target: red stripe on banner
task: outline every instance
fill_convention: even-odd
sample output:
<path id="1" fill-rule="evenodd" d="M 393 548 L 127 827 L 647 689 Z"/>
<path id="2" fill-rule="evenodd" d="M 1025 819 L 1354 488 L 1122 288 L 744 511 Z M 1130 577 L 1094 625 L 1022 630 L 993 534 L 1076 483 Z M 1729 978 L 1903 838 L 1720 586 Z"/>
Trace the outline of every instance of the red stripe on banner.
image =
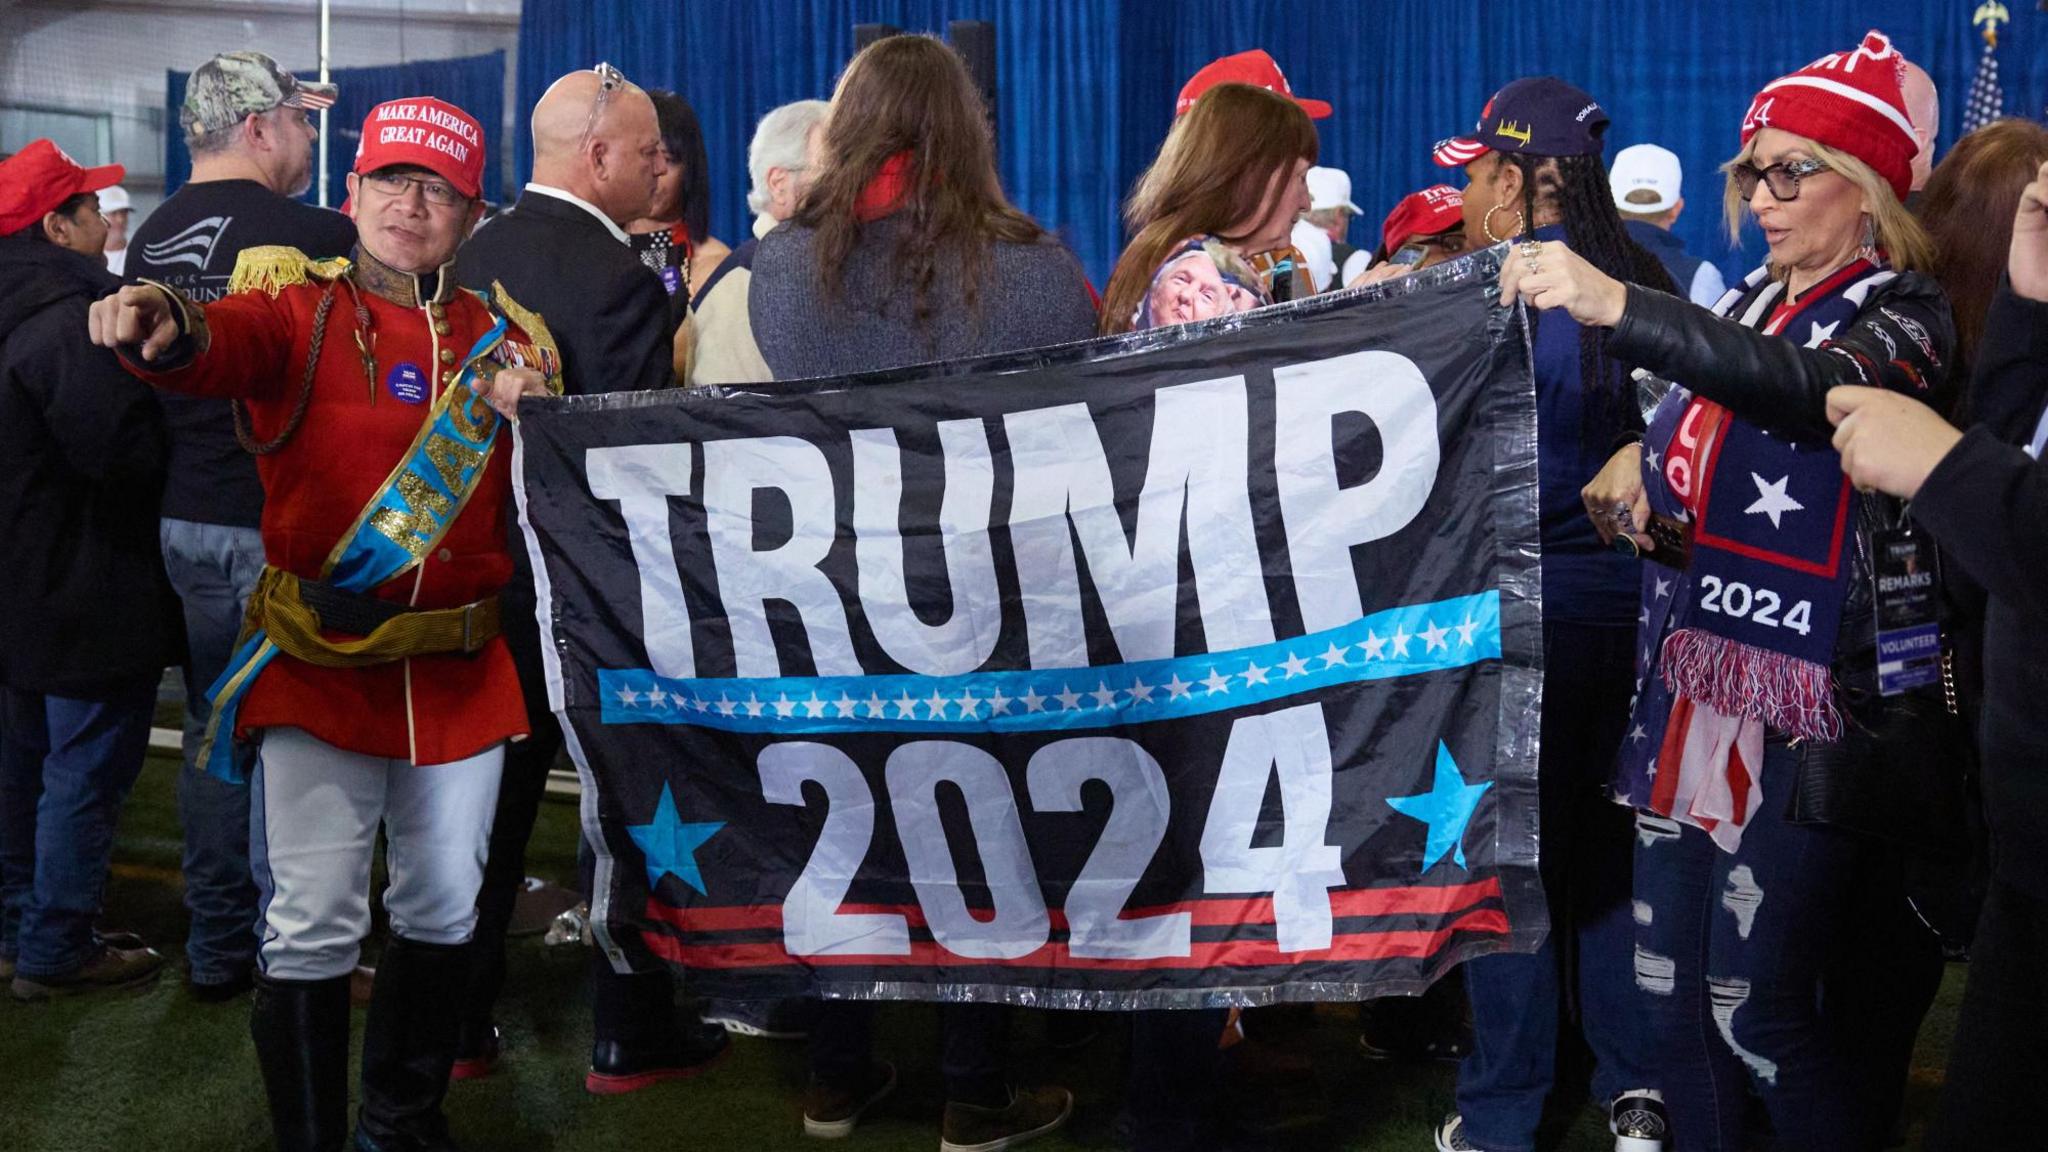
<path id="1" fill-rule="evenodd" d="M 1510 929 L 1503 910 L 1489 908 L 1470 911 L 1442 929 L 1353 933 L 1335 937 L 1330 948 L 1314 952 L 1282 953 L 1275 941 L 1260 940 L 1195 943 L 1189 956 L 1134 960 L 1075 957 L 1066 943 L 1050 943 L 1025 956 L 1009 960 L 960 957 L 932 941 L 912 941 L 908 955 L 821 955 L 799 958 L 791 956 L 780 942 L 724 944 L 689 944 L 659 932 L 642 932 L 643 940 L 658 957 L 691 967 L 707 969 L 739 969 L 802 966 L 821 967 L 977 967 L 1120 971 L 1221 967 L 1242 968 L 1288 966 L 1301 963 L 1427 957 L 1441 950 L 1456 932 L 1504 934 Z"/>
<path id="2" fill-rule="evenodd" d="M 1462 910 L 1482 901 L 1502 896 L 1498 877 L 1457 885 L 1357 889 L 1331 892 L 1332 915 L 1338 918 L 1408 914 L 1442 914 Z M 647 905 L 647 916 L 684 932 L 698 933 L 782 929 L 781 905 L 675 907 L 650 898 Z M 1131 920 L 1181 912 L 1189 913 L 1195 927 L 1226 927 L 1276 922 L 1271 897 L 1233 897 L 1190 901 L 1127 910 L 1118 919 Z M 929 927 L 920 906 L 846 903 L 838 911 L 844 914 L 890 914 L 904 916 L 908 927 L 921 929 Z M 1048 910 L 1053 929 L 1065 931 L 1068 925 L 1061 910 Z"/>
<path id="3" fill-rule="evenodd" d="M 721 932 L 751 930 L 780 930 L 782 926 L 782 907 L 777 905 L 733 906 L 696 906 L 685 909 L 672 906 L 650 897 L 646 906 L 646 914 L 651 918 L 685 932 Z"/>

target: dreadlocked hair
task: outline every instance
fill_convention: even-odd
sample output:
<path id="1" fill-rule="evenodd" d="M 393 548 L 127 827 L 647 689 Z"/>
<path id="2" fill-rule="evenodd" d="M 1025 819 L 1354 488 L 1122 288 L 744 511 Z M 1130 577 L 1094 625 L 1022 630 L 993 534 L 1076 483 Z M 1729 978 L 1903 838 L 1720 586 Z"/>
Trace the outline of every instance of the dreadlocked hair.
<path id="1" fill-rule="evenodd" d="M 1566 241 L 1572 251 L 1614 279 L 1674 295 L 1677 287 L 1660 260 L 1628 235 L 1613 200 L 1607 169 L 1599 155 L 1547 157 L 1515 153 L 1502 155 L 1522 171 L 1523 211 L 1532 231 L 1539 216 L 1539 206 L 1552 211 L 1565 230 Z M 1588 445 L 1604 446 L 1625 423 L 1633 402 L 1628 369 L 1607 354 L 1608 332 L 1596 326 L 1581 326 L 1579 333 L 1580 379 L 1587 401 L 1583 408 L 1581 432 Z"/>

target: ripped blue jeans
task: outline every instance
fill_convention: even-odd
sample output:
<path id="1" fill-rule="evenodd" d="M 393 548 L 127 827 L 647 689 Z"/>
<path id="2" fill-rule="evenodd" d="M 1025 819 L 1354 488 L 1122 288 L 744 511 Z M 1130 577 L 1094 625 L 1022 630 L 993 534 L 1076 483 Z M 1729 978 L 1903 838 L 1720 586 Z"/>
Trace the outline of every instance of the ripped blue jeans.
<path id="1" fill-rule="evenodd" d="M 1848 836 L 1824 827 L 1794 824 L 1785 819 L 1797 773 L 1797 751 L 1774 739 L 1766 745 L 1761 804 L 1734 854 L 1722 852 L 1702 830 L 1645 814 L 1638 814 L 1634 877 L 1636 933 L 1635 973 L 1658 1045 L 1659 1074 L 1676 1152 L 1739 1152 L 1746 1098 L 1752 1092 L 1763 1102 L 1780 1148 L 1817 1152 L 1858 1147 L 1863 1132 L 1852 1067 L 1820 1014 L 1820 977 L 1850 881 L 1857 846 Z"/>

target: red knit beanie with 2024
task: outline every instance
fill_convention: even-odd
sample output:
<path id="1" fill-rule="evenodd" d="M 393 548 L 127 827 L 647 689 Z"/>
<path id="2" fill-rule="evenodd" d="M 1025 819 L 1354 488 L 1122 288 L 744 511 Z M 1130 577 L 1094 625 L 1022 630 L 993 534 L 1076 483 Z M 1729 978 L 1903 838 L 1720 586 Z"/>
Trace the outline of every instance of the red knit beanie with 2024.
<path id="1" fill-rule="evenodd" d="M 1920 146 L 1902 94 L 1904 60 L 1884 33 L 1873 30 L 1851 51 L 1826 55 L 1800 70 L 1774 80 L 1757 93 L 1743 121 L 1740 138 L 1745 146 L 1763 127 L 1775 127 L 1856 157 L 1871 167 L 1903 201 L 1911 189 L 1912 162 Z"/>

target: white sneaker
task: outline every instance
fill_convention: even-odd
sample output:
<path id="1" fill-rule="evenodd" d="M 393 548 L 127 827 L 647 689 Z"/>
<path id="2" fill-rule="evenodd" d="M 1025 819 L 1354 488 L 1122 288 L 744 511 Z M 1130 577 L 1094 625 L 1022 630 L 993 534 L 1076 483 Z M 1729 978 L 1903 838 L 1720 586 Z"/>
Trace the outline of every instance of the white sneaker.
<path id="1" fill-rule="evenodd" d="M 1655 1089 L 1636 1089 L 1623 1092 L 1610 1105 L 1610 1131 L 1615 1135 L 1614 1152 L 1663 1152 L 1668 1134 L 1668 1120 L 1660 1091 Z"/>
<path id="2" fill-rule="evenodd" d="M 1436 1152 L 1481 1152 L 1465 1137 L 1462 1116 L 1454 1111 L 1443 1119 L 1433 1133 Z"/>

